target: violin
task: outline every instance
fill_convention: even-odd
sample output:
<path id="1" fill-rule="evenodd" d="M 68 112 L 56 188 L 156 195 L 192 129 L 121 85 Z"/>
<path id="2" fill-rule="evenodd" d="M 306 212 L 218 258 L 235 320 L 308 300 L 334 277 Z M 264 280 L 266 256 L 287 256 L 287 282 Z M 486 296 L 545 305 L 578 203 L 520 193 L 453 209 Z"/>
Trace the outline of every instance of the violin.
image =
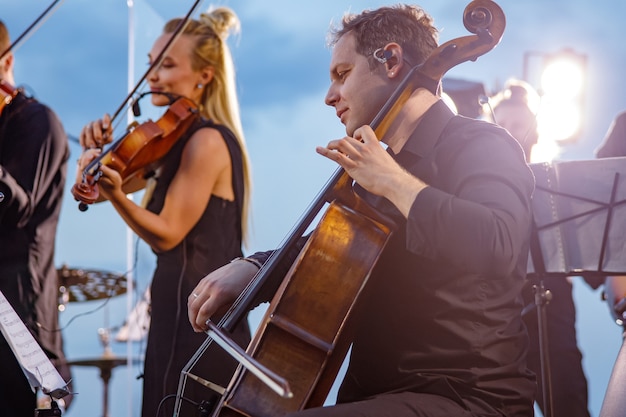
<path id="1" fill-rule="evenodd" d="M 117 171 L 121 175 L 124 185 L 134 178 L 145 177 L 156 168 L 162 159 L 199 116 L 197 105 L 186 97 L 180 97 L 174 101 L 160 118 L 155 122 L 150 120 L 138 125 L 130 125 L 125 135 L 116 141 L 105 151 L 87 165 L 83 171 L 81 181 L 73 185 L 71 191 L 75 199 L 80 202 L 79 207 L 80 211 L 86 211 L 89 205 L 94 203 L 98 200 L 99 192 L 97 183 L 102 174 L 99 168 L 104 165 Z"/>
<path id="2" fill-rule="evenodd" d="M 156 122 L 149 120 L 140 125 L 132 124 L 128 127 L 126 134 L 115 142 L 104 152 L 92 161 L 83 171 L 81 181 L 74 184 L 71 190 L 74 197 L 79 203 L 79 211 L 86 211 L 89 205 L 98 201 L 99 193 L 97 183 L 102 174 L 99 168 L 104 165 L 115 170 L 120 173 L 124 184 L 128 184 L 131 180 L 144 177 L 155 169 L 159 162 L 199 116 L 198 107 L 189 99 L 182 96 L 173 101 L 162 117 Z M 161 64 L 162 59 L 181 33 L 192 15 L 201 4 L 202 0 L 195 0 L 191 7 L 183 18 L 162 50 L 113 114 L 111 122 L 117 118 L 152 70 Z M 137 104 L 137 98 L 132 105 Z M 150 93 L 143 93 L 140 97 Z"/>
<path id="3" fill-rule="evenodd" d="M 17 95 L 19 91 L 15 88 L 3 80 L 0 80 L 0 116 L 4 108 L 9 105 L 12 101 Z"/>
<path id="4" fill-rule="evenodd" d="M 221 393 L 212 417 L 260 417 L 281 416 L 291 412 L 323 405 L 350 346 L 354 320 L 358 314 L 359 298 L 367 284 L 368 278 L 397 225 L 363 200 L 353 190 L 353 182 L 344 170 L 340 167 L 286 239 L 284 244 L 272 254 L 218 325 L 208 322 L 208 338 L 181 373 L 180 391 L 186 377 L 203 382 L 189 372 L 213 339 L 223 347 L 228 334 L 254 305 L 260 293 L 271 290 L 274 296 L 242 360 L 240 351 L 232 354 L 240 360 L 241 364 L 228 386 Z M 474 0 L 465 8 L 463 20 L 465 27 L 474 34 L 449 41 L 438 47 L 424 63 L 411 69 L 370 125 L 378 138 L 383 137 L 405 103 L 417 88 L 426 88 L 436 94 L 439 90 L 442 76 L 452 67 L 468 60 L 473 61 L 495 47 L 501 39 L 505 25 L 504 13 L 493 0 Z M 297 246 L 322 208 L 327 204 L 328 208 L 300 251 L 293 260 Z M 274 278 L 277 270 L 286 270 L 286 265 L 289 269 L 277 286 Z M 272 372 L 263 376 L 263 369 L 268 369 Z"/>

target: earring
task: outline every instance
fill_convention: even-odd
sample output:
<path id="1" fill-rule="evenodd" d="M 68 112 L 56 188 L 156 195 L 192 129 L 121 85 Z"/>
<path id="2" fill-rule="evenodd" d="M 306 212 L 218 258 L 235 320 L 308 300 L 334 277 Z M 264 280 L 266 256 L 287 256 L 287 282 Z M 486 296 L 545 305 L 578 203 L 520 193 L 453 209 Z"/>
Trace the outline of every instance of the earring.
<path id="1" fill-rule="evenodd" d="M 198 83 L 196 87 L 199 89 L 203 88 L 203 84 L 202 83 Z"/>

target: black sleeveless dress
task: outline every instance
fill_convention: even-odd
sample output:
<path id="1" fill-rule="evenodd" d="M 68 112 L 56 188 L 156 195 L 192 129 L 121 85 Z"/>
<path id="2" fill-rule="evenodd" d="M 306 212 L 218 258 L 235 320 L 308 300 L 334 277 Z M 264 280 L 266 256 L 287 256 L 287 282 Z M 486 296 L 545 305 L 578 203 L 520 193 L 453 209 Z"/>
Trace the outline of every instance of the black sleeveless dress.
<path id="1" fill-rule="evenodd" d="M 244 184 L 243 179 L 243 167 L 241 150 L 232 132 L 224 126 L 201 119 L 191 127 L 186 135 L 178 141 L 165 158 L 159 172 L 155 189 L 147 209 L 158 214 L 162 208 L 167 190 L 178 169 L 184 146 L 195 131 L 202 127 L 211 127 L 219 130 L 228 147 L 231 158 L 235 201 L 228 201 L 213 195 L 199 221 L 180 244 L 167 252 L 157 254 L 157 264 L 151 284 L 151 321 L 148 337 L 145 360 L 142 417 L 172 416 L 175 398 L 166 399 L 159 409 L 160 402 L 167 396 L 177 393 L 181 371 L 207 337 L 204 333 L 194 333 L 187 317 L 187 298 L 199 281 L 209 273 L 242 254 L 242 233 L 241 216 Z M 207 380 L 225 387 L 231 378 L 237 364 L 217 343 L 212 343 L 191 372 Z M 188 378 L 183 396 L 197 403 L 217 397 L 213 391 Z M 246 348 L 250 340 L 250 331 L 246 319 L 231 336 L 239 345 Z M 181 415 L 196 415 L 196 408 L 184 400 Z"/>

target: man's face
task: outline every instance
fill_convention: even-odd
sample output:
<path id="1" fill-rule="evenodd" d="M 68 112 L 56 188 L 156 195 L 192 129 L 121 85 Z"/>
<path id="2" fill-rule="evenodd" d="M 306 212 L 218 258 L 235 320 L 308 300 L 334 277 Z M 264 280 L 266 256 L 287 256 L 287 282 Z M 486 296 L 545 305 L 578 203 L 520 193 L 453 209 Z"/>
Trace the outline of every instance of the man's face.
<path id="1" fill-rule="evenodd" d="M 382 63 L 380 70 L 374 71 L 370 70 L 367 58 L 356 52 L 356 43 L 352 33 L 346 33 L 335 45 L 332 52 L 330 67 L 331 84 L 328 90 L 325 100 L 326 104 L 335 108 L 337 116 L 345 126 L 347 134 L 352 136 L 355 130 L 363 125 L 370 124 L 391 94 L 391 86 Z"/>

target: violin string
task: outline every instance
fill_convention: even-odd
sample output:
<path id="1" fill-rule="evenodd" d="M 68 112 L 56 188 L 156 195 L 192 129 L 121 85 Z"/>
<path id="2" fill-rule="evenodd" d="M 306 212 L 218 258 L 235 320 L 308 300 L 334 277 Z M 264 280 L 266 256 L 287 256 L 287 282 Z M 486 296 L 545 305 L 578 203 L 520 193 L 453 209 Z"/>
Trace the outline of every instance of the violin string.
<path id="1" fill-rule="evenodd" d="M 157 57 L 145 72 L 117 109 L 112 116 L 112 121 L 117 118 L 127 105 L 130 99 L 135 95 L 150 73 L 152 71 L 161 65 L 163 59 L 173 44 L 183 32 L 189 21 L 191 16 L 204 0 L 195 0 L 195 2 L 181 21 L 166 44 Z"/>
<path id="2" fill-rule="evenodd" d="M 116 120 L 125 108 L 129 111 L 132 106 L 131 100 L 143 85 L 150 72 L 159 66 L 162 62 L 166 54 L 174 42 L 183 32 L 188 23 L 191 16 L 204 0 L 196 0 L 179 24 L 170 38 L 153 63 L 152 63 L 112 115 L 111 117 L 112 131 L 119 127 L 121 120 Z M 83 171 L 83 175 L 95 175 L 101 161 L 108 152 L 103 152 L 97 157 L 91 161 Z M 113 141 L 109 149 L 117 143 L 117 141 Z M 144 95 L 141 95 L 136 99 L 138 100 Z M 63 0 L 54 0 L 58 2 Z"/>

